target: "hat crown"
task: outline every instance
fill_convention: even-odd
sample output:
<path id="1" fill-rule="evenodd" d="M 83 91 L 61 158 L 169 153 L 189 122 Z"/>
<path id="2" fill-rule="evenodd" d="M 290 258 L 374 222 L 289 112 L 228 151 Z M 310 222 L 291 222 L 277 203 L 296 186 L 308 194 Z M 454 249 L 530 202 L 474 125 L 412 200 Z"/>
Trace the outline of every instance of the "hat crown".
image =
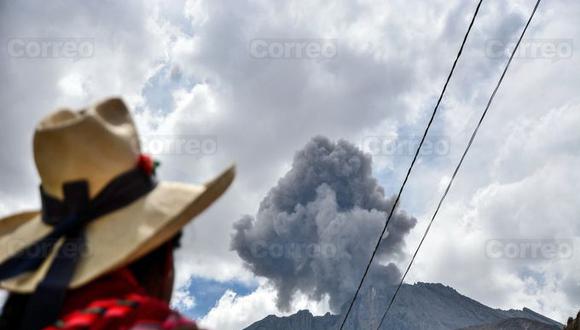
<path id="1" fill-rule="evenodd" d="M 91 108 L 78 111 L 72 111 L 68 109 L 61 109 L 47 116 L 37 125 L 34 136 L 34 157 L 44 192 L 58 199 L 64 199 L 63 185 L 71 181 L 86 180 L 89 184 L 91 198 L 97 194 L 113 179 L 122 173 L 134 168 L 140 153 L 140 147 L 137 129 L 125 104 L 121 99 L 113 98 L 100 103 Z"/>

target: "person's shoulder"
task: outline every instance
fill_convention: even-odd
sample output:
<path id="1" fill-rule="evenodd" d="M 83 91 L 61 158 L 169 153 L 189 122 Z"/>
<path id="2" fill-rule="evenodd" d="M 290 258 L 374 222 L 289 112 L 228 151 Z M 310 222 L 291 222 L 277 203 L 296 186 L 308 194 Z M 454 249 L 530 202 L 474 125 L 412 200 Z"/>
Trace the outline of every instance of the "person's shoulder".
<path id="1" fill-rule="evenodd" d="M 44 330 L 111 329 L 152 330 L 165 330 L 169 329 L 178 330 L 200 330 L 197 326 L 195 322 L 184 317 L 177 312 L 172 310 L 165 302 L 147 296 L 135 294 L 131 294 L 121 299 L 112 299 L 96 300 L 92 302 L 86 307 L 82 309 L 73 311 L 65 316 L 54 325 L 46 328 Z"/>

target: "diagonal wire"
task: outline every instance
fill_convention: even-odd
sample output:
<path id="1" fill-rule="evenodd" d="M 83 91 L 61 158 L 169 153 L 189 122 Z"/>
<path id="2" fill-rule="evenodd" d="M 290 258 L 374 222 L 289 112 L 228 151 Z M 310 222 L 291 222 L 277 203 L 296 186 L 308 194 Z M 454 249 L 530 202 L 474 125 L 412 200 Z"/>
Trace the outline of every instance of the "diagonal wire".
<path id="1" fill-rule="evenodd" d="M 377 330 L 381 327 L 389 311 L 392 306 L 405 278 L 409 271 L 438 213 L 446 197 L 473 142 L 484 119 L 508 70 L 511 63 L 524 36 L 536 12 L 541 0 L 537 0 L 532 12 L 520 36 L 502 73 L 490 97 L 477 125 L 472 134 L 464 152 L 461 157 L 445 190 L 441 198 L 425 232 L 406 269 L 395 292 L 390 301 L 389 304 L 382 317 Z"/>
<path id="2" fill-rule="evenodd" d="M 445 83 L 433 111 L 424 133 L 412 160 L 402 184 L 388 216 L 384 226 L 374 248 L 373 252 L 364 272 L 357 289 L 351 301 L 345 316 L 342 321 L 340 328 L 342 330 L 346 322 L 362 286 L 379 247 L 382 239 L 385 233 L 389 223 L 394 213 L 396 207 L 400 199 L 401 195 L 408 180 L 411 172 L 418 157 L 419 153 L 428 133 L 443 97 L 463 50 L 470 32 L 473 26 L 483 0 L 479 0 L 467 31 L 462 41 L 461 45 Z"/>

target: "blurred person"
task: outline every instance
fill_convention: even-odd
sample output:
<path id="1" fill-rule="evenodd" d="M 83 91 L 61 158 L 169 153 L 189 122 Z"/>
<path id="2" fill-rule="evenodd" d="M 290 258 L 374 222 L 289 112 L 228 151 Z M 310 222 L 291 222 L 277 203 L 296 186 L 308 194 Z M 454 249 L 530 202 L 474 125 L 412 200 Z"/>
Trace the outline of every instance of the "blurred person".
<path id="1" fill-rule="evenodd" d="M 124 329 L 128 330 L 165 329 L 196 330 L 197 325 L 169 308 L 174 280 L 173 252 L 178 247 L 182 228 L 223 194 L 233 180 L 235 173 L 233 166 L 205 185 L 193 185 L 171 182 L 157 182 L 155 176 L 156 162 L 142 153 L 136 127 L 123 100 L 113 98 L 79 111 L 63 109 L 49 115 L 37 125 L 34 135 L 34 156 L 40 179 L 41 211 L 21 213 L 0 219 L 0 287 L 10 292 L 0 317 L 0 330 Z"/>
<path id="2" fill-rule="evenodd" d="M 571 317 L 567 320 L 567 324 L 564 328 L 564 330 L 580 330 L 580 311 L 579 311 L 575 319 L 572 317 Z"/>

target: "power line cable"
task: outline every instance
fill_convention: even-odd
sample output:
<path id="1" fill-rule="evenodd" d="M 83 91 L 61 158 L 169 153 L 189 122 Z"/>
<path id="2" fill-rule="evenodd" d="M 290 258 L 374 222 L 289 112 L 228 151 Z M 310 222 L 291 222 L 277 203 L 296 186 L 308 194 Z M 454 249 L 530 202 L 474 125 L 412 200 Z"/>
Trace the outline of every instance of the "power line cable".
<path id="1" fill-rule="evenodd" d="M 417 159 L 422 146 L 425 140 L 449 83 L 465 45 L 469 34 L 473 26 L 483 0 L 479 0 L 479 1 L 472 18 L 467 31 L 462 41 L 461 45 L 445 83 L 439 97 L 418 147 L 415 153 L 399 191 L 388 216 L 384 226 L 375 246 L 372 254 L 356 291 L 350 303 L 346 314 L 341 323 L 340 330 L 342 330 L 346 322 L 362 286 L 379 247 L 382 239 L 391 220 L 402 193 Z"/>
<path id="2" fill-rule="evenodd" d="M 423 235 L 417 248 L 414 253 L 410 262 L 407 267 L 405 272 L 401 279 L 399 284 L 389 303 L 389 304 L 382 317 L 377 330 L 381 327 L 402 285 L 404 280 L 408 273 L 437 215 L 446 197 L 473 142 L 484 119 L 508 70 L 510 65 L 525 34 L 536 12 L 541 0 L 537 0 L 534 8 L 523 30 L 505 67 L 492 94 L 480 119 L 476 127 L 473 132 L 464 152 L 461 157 L 445 190 L 431 219 L 427 228 Z"/>

